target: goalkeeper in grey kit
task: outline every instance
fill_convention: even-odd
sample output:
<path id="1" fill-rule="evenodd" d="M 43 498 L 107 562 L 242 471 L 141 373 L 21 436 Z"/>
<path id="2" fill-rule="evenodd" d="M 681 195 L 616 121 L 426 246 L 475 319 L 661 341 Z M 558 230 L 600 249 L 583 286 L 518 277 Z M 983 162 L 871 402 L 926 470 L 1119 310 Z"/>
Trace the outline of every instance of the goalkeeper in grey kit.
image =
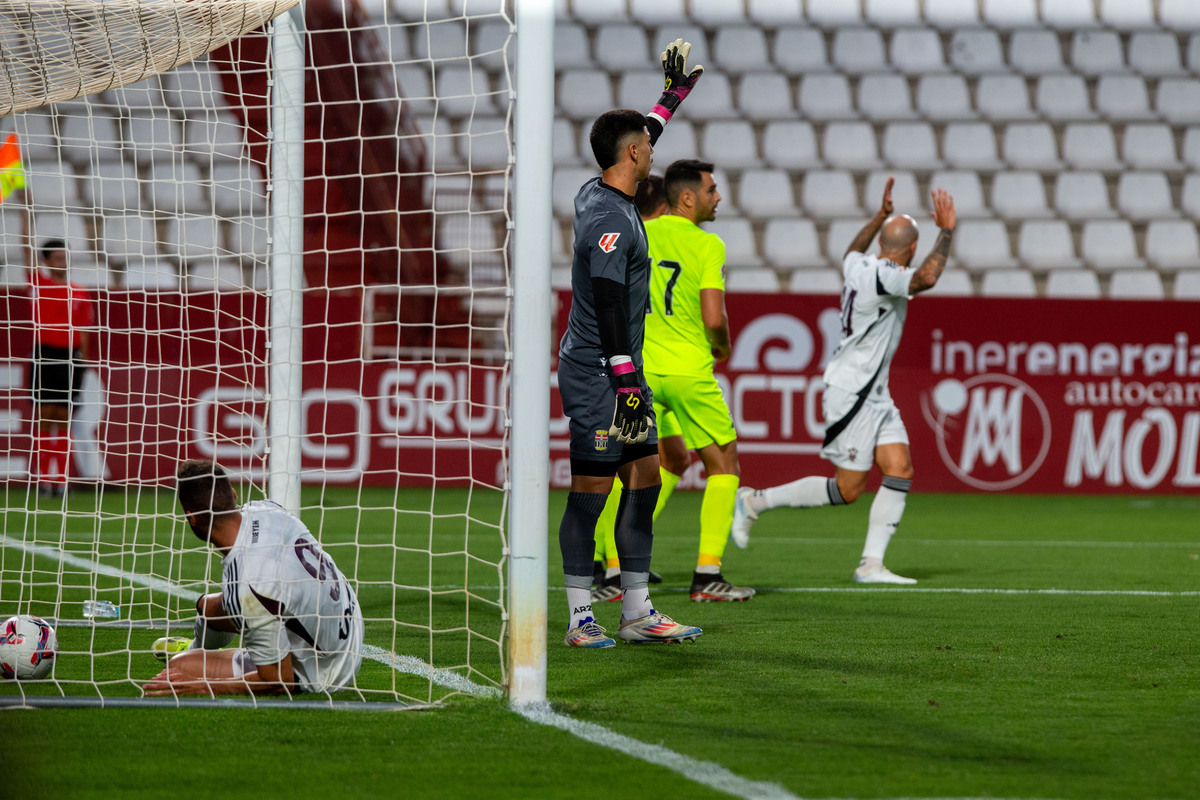
<path id="1" fill-rule="evenodd" d="M 564 414 L 570 418 L 571 489 L 559 531 L 570 619 L 565 645 L 597 649 L 616 645 L 594 618 L 591 603 L 595 526 L 617 474 L 624 486 L 616 523 L 616 540 L 624 595 L 618 637 L 629 642 L 671 642 L 696 639 L 702 630 L 679 624 L 652 608 L 648 590 L 654 509 L 660 487 L 659 466 L 651 396 L 642 374 L 642 345 L 651 267 L 645 231 L 634 199 L 638 183 L 649 176 L 653 147 L 667 122 L 703 74 L 701 65 L 687 71 L 689 44 L 676 39 L 661 55 L 665 76 L 664 93 L 648 116 L 631 109 L 610 110 L 594 121 L 589 140 L 603 174 L 584 183 L 575 198 L 572 300 L 567 327 L 560 344 L 558 379 Z"/>

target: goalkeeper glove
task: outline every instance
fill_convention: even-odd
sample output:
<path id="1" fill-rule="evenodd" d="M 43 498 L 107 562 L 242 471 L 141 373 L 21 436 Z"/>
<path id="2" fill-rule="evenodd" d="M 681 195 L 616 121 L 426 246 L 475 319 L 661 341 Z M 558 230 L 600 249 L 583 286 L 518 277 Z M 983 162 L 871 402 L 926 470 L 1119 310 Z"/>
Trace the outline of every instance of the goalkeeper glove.
<path id="1" fill-rule="evenodd" d="M 610 436 L 616 436 L 618 442 L 625 444 L 638 444 L 647 440 L 652 422 L 650 405 L 638 384 L 636 371 L 629 356 L 616 356 L 609 360 L 618 383 L 613 420 L 609 430 Z"/>
<path id="2" fill-rule="evenodd" d="M 705 67 L 697 65 L 688 73 L 686 63 L 692 44 L 677 39 L 668 45 L 660 57 L 665 76 L 664 91 L 651 113 L 661 119 L 663 124 L 669 121 L 681 102 L 685 99 L 702 76 Z"/>

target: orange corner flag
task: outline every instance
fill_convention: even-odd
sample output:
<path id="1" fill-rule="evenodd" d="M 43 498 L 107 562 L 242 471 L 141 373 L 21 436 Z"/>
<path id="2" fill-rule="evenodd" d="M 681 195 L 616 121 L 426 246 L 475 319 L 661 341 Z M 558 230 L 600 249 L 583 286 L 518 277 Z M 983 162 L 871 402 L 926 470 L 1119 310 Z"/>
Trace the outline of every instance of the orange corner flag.
<path id="1" fill-rule="evenodd" d="M 25 187 L 25 177 L 17 135 L 14 133 L 9 135 L 0 148 L 0 204 L 13 192 Z"/>

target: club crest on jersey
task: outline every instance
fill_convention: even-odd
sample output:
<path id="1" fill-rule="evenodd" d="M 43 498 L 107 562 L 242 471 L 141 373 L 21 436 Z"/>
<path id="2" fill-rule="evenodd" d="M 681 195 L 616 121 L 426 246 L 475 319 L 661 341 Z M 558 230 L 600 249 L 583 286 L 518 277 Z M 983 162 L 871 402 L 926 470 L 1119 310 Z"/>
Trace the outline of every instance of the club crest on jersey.
<path id="1" fill-rule="evenodd" d="M 606 233 L 601 236 L 599 240 L 599 245 L 602 250 L 607 253 L 611 253 L 615 249 L 620 233 Z"/>
<path id="2" fill-rule="evenodd" d="M 597 451 L 604 451 L 608 450 L 609 434 L 608 430 L 598 430 L 595 432 L 594 443 L 594 449 Z"/>

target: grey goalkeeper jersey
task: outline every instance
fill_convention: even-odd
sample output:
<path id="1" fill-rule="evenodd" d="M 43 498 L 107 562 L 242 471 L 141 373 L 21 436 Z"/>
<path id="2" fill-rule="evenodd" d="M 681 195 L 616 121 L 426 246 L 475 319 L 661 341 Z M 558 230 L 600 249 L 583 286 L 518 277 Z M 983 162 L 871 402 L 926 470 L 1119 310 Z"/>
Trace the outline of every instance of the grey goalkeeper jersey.
<path id="1" fill-rule="evenodd" d="M 631 357 L 637 370 L 641 371 L 645 316 L 649 299 L 650 260 L 645 229 L 632 197 L 604 183 L 597 177 L 586 182 L 575 196 L 574 241 L 572 276 L 572 302 L 566 330 L 560 342 L 559 359 L 590 372 L 607 373 L 607 365 L 603 355 L 591 279 L 596 277 L 608 279 L 625 286 L 625 305 Z"/>

